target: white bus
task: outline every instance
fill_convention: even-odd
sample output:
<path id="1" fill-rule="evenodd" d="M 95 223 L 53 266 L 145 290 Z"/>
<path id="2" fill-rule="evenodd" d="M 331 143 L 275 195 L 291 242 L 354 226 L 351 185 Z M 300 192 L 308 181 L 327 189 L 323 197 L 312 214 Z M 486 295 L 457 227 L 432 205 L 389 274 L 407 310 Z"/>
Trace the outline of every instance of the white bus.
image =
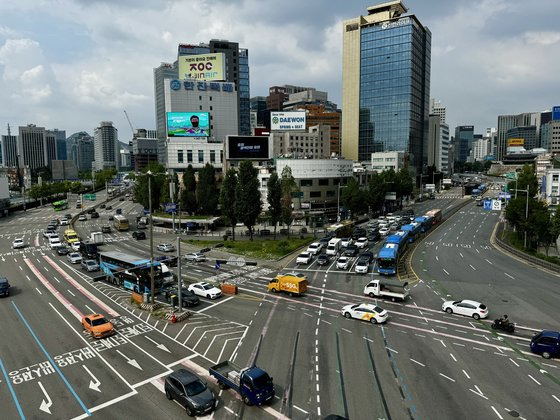
<path id="1" fill-rule="evenodd" d="M 341 247 L 341 238 L 332 238 L 329 242 L 326 249 L 326 255 L 330 255 L 332 256 L 337 255 Z"/>
<path id="2" fill-rule="evenodd" d="M 129 227 L 129 222 L 127 218 L 125 216 L 121 215 L 115 215 L 114 218 L 114 226 L 117 231 L 128 231 Z"/>

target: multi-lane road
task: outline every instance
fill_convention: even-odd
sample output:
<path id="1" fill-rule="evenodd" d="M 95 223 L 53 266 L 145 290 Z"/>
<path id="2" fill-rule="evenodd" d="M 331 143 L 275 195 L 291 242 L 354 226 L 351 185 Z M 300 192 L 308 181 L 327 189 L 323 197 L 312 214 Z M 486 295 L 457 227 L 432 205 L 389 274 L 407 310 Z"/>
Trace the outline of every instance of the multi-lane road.
<path id="1" fill-rule="evenodd" d="M 208 417 L 258 419 L 290 417 L 295 419 L 322 418 L 332 413 L 352 419 L 401 418 L 554 418 L 560 406 L 559 364 L 555 359 L 546 361 L 529 353 L 528 341 L 534 332 L 544 328 L 558 329 L 557 308 L 558 278 L 498 252 L 489 241 L 499 216 L 469 202 L 423 239 L 412 252 L 411 264 L 418 280 L 411 282 L 411 299 L 403 303 L 376 301 L 362 295 L 363 288 L 374 272 L 364 275 L 314 263 L 297 267 L 294 260 L 284 268 L 269 264 L 252 267 L 223 266 L 217 271 L 213 261 L 185 264 L 182 269 L 188 281 L 234 282 L 241 293 L 213 301 L 203 300 L 187 321 L 171 324 L 129 305 L 129 293 L 102 282 L 93 282 L 90 276 L 47 248 L 41 233 L 55 213 L 48 207 L 20 213 L 0 222 L 0 275 L 7 277 L 13 286 L 10 297 L 0 299 L 1 344 L 0 359 L 0 397 L 4 418 L 84 418 L 90 415 L 107 418 L 184 418 L 184 409 L 164 398 L 163 379 L 173 370 L 184 367 L 194 370 L 220 395 L 218 409 Z M 258 364 L 274 378 L 276 397 L 271 405 L 260 408 L 245 406 L 232 391 L 220 391 L 208 374 L 208 367 L 227 358 L 240 365 Z M 441 311 L 442 300 L 470 298 L 484 302 L 490 308 L 490 319 L 506 312 L 521 327 L 513 336 L 492 333 L 487 322 L 449 315 Z M 306 296 L 269 295 L 265 285 L 274 274 L 296 270 L 306 274 L 310 285 Z M 386 325 L 372 325 L 340 316 L 341 306 L 364 301 L 376 302 L 391 313 Z M 81 332 L 80 315 L 93 312 L 102 312 L 116 324 L 118 335 L 95 341 Z M 142 210 L 133 202 L 112 200 L 113 211 L 100 210 L 100 218 L 74 224 L 80 236 L 99 229 L 118 206 L 132 221 Z M 133 241 L 130 232 L 112 232 L 103 248 L 148 256 L 148 241 Z M 413 205 L 417 216 L 432 208 L 442 208 L 445 214 L 465 201 L 457 188 L 436 199 Z M 15 236 L 24 236 L 29 246 L 23 250 L 12 250 L 10 245 Z M 171 241 L 165 234 L 155 233 L 154 242 Z M 374 253 L 380 244 L 369 244 Z"/>

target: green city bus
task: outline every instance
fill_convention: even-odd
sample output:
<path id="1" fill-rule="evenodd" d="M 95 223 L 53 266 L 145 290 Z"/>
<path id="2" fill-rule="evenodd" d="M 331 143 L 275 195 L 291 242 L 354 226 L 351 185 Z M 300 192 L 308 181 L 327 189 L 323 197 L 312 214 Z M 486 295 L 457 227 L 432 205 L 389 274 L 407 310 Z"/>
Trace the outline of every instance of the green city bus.
<path id="1" fill-rule="evenodd" d="M 53 205 L 54 211 L 61 211 L 68 208 L 68 202 L 65 200 L 61 200 L 59 201 L 53 202 Z"/>

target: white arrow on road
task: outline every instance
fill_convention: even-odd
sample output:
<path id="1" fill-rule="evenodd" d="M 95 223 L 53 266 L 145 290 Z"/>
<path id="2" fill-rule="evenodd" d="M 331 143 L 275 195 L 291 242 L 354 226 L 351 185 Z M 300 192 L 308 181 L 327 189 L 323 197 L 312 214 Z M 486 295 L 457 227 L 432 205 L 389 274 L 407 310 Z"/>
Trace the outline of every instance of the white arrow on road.
<path id="1" fill-rule="evenodd" d="M 38 384 L 42 391 L 46 399 L 46 402 L 44 398 L 39 409 L 49 414 L 51 414 L 50 407 L 51 407 L 53 403 L 48 394 L 44 388 L 41 382 L 39 380 Z"/>
<path id="2" fill-rule="evenodd" d="M 171 353 L 170 352 L 165 345 L 161 344 L 159 344 L 155 341 L 149 337 L 145 336 L 145 338 L 146 338 L 154 344 L 156 345 L 156 347 L 160 349 L 169 353 Z"/>
<path id="3" fill-rule="evenodd" d="M 92 380 L 91 381 L 90 379 L 89 388 L 98 392 L 101 392 L 99 388 L 99 387 L 101 383 L 100 382 L 91 372 L 85 365 L 81 365 L 92 378 Z"/>
<path id="4" fill-rule="evenodd" d="M 128 363 L 133 366 L 140 370 L 143 370 L 135 359 L 131 359 L 125 355 L 119 350 L 116 350 L 121 356 L 127 360 L 127 364 Z"/>
<path id="5" fill-rule="evenodd" d="M 548 372 L 546 370 L 542 369 L 539 370 L 541 374 L 548 374 Z"/>

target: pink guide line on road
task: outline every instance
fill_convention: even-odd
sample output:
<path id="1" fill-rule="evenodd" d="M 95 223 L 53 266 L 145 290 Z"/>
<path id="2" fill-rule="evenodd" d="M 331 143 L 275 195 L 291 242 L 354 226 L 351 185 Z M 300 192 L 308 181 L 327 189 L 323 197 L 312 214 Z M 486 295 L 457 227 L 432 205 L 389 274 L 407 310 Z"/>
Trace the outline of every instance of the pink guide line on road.
<path id="1" fill-rule="evenodd" d="M 51 293 L 60 303 L 62 303 L 80 322 L 83 316 L 83 314 L 71 303 L 43 276 L 29 259 L 25 258 L 24 261 L 35 275 Z"/>
<path id="2" fill-rule="evenodd" d="M 90 292 L 84 288 L 76 281 L 72 278 L 63 270 L 48 256 L 44 255 L 43 258 L 69 282 L 78 290 L 91 301 L 95 303 L 107 313 L 113 317 L 121 316 L 115 311 L 96 297 Z"/>

